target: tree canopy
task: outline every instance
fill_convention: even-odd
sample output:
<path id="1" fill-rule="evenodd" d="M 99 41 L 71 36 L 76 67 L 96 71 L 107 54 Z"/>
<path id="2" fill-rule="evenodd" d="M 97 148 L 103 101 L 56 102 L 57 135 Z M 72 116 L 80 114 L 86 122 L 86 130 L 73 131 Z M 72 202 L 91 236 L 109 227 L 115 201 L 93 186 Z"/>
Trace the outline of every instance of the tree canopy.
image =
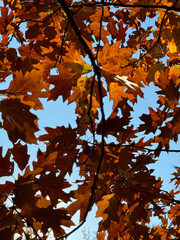
<path id="1" fill-rule="evenodd" d="M 180 203 L 178 199 L 180 178 L 180 167 L 176 166 L 171 180 L 175 187 L 169 192 L 163 189 L 161 179 L 154 176 L 152 167 L 163 151 L 170 153 L 180 151 L 171 148 L 170 141 L 177 142 L 180 131 L 179 93 L 180 75 L 180 1 L 176 0 L 104 0 L 100 1 L 46 0 L 2 0 L 0 21 L 0 83 L 9 82 L 8 88 L 0 90 L 1 97 L 0 110 L 2 117 L 0 128 L 5 130 L 12 145 L 3 156 L 3 147 L 0 147 L 0 177 L 13 176 L 15 167 L 20 169 L 17 179 L 0 184 L 0 239 L 47 239 L 49 229 L 53 230 L 54 240 L 65 239 L 83 225 L 89 212 L 95 204 L 98 208 L 96 217 L 101 217 L 97 233 L 97 240 L 103 240 L 106 236 L 109 240 L 148 239 L 180 239 Z M 40 135 L 36 110 L 43 110 L 42 99 L 56 101 L 60 97 L 69 104 L 75 103 L 76 127 L 69 126 L 45 127 L 46 134 Z M 139 100 L 144 98 L 143 88 L 150 88 L 150 85 L 156 86 L 157 99 L 155 108 L 149 107 L 149 112 L 138 117 L 141 123 L 137 126 L 132 123 L 132 114 L 135 114 L 135 106 Z M 46 146 L 46 151 L 38 150 L 37 157 L 30 163 L 28 151 L 29 144 L 38 144 L 42 141 Z M 76 167 L 80 178 L 74 180 L 77 187 L 73 191 L 69 177 Z M 107 96 L 113 103 L 110 116 L 106 116 Z M 79 225 L 75 225 L 72 218 L 78 210 L 80 214 Z M 153 215 L 160 219 L 157 226 L 150 226 Z M 152 99 L 145 100 L 150 103 Z"/>

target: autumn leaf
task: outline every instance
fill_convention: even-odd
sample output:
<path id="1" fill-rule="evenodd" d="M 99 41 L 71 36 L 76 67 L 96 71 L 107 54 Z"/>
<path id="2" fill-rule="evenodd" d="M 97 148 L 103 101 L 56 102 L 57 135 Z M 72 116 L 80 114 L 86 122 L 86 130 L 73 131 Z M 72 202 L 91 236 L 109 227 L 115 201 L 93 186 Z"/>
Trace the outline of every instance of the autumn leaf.
<path id="1" fill-rule="evenodd" d="M 18 216 L 14 214 L 14 216 L 10 210 L 9 212 L 7 212 L 5 216 L 2 217 L 2 213 L 1 211 L 0 225 L 0 229 L 4 228 L 5 227 L 15 225 L 17 221 Z"/>
<path id="2" fill-rule="evenodd" d="M 11 193 L 13 189 L 14 184 L 11 182 L 7 181 L 3 184 L 0 184 L 0 188 L 1 202 L 3 198 L 3 194 L 5 196 L 7 194 L 11 194 Z"/>
<path id="3" fill-rule="evenodd" d="M 58 233 L 62 235 L 64 234 L 64 229 L 60 226 L 70 227 L 74 225 L 74 224 L 67 212 L 64 208 L 56 209 L 52 208 L 52 206 L 50 206 L 46 208 L 40 208 L 35 211 L 34 212 L 34 217 L 38 222 L 42 223 L 42 231 L 46 233 L 49 227 L 51 227 L 56 235 Z"/>
<path id="4" fill-rule="evenodd" d="M 114 194 L 108 194 L 110 195 L 105 195 L 102 199 L 102 200 L 98 202 L 97 207 L 98 205 L 98 210 L 96 214 L 96 217 L 103 217 L 103 223 L 104 229 L 110 228 L 109 227 L 112 221 L 118 222 L 119 219 L 118 214 L 118 200 Z M 111 206 L 113 206 L 113 211 L 111 210 Z"/>
<path id="5" fill-rule="evenodd" d="M 29 160 L 29 156 L 30 157 L 27 153 L 27 145 L 21 145 L 21 144 L 19 141 L 16 145 L 15 143 L 14 146 L 11 150 L 11 152 L 13 155 L 13 160 L 17 163 L 19 168 L 20 168 L 21 171 L 23 171 L 27 164 Z"/>
<path id="6" fill-rule="evenodd" d="M 51 75 L 47 81 L 55 87 L 50 90 L 50 95 L 48 99 L 49 100 L 53 100 L 55 101 L 58 97 L 62 95 L 63 99 L 63 101 L 65 101 L 69 98 L 72 87 L 76 84 L 77 80 L 80 76 L 80 74 L 78 73 L 73 73 L 71 69 L 63 66 L 59 66 L 58 71 L 59 71 L 59 75 Z"/>
<path id="7" fill-rule="evenodd" d="M 77 80 L 77 85 L 76 87 L 72 87 L 73 92 L 71 96 L 69 98 L 69 103 L 73 102 L 74 100 L 75 102 L 78 101 L 83 95 L 85 91 L 86 93 L 86 87 L 88 79 L 88 77 L 84 76 L 86 77 L 82 77 Z"/>
<path id="8" fill-rule="evenodd" d="M 42 52 L 41 50 L 42 54 L 43 55 L 49 53 L 51 53 L 53 50 L 52 46 L 48 47 L 50 48 L 46 48 L 42 46 L 41 47 Z"/>
<path id="9" fill-rule="evenodd" d="M 26 72 L 24 76 L 21 71 L 15 73 L 13 81 L 11 82 L 9 87 L 7 91 L 12 98 L 17 97 L 15 98 L 20 98 L 21 102 L 27 104 L 32 107 L 36 109 L 43 109 L 43 107 L 39 99 L 39 98 L 46 97 L 48 96 L 47 92 L 44 92 L 41 90 L 46 89 L 46 91 L 48 87 L 47 83 L 44 83 L 43 80 L 42 72 L 34 69 L 30 72 Z"/>
<path id="10" fill-rule="evenodd" d="M 2 147 L 0 147 L 0 166 L 1 164 L 0 169 L 0 174 L 1 178 L 3 176 L 9 176 L 13 174 L 14 170 L 14 163 L 10 161 L 10 156 L 11 154 L 9 150 L 7 152 L 4 158 L 2 155 Z"/>
<path id="11" fill-rule="evenodd" d="M 57 200 L 60 199 L 65 202 L 68 203 L 66 202 L 70 201 L 70 196 L 71 198 L 72 194 L 68 194 L 63 190 L 72 186 L 71 185 L 71 184 L 64 179 L 61 175 L 57 177 L 55 173 L 52 173 L 45 176 L 41 176 L 39 180 L 36 181 L 36 183 L 38 183 L 40 191 L 44 197 L 48 195 L 50 199 L 53 204 L 56 202 L 56 204 L 58 203 Z M 57 190 L 58 188 L 58 192 Z"/>
<path id="12" fill-rule="evenodd" d="M 153 79 L 157 77 L 156 76 L 155 73 L 156 75 L 158 71 L 159 72 L 164 69 L 164 64 L 160 63 L 157 63 L 155 64 L 150 68 L 148 72 L 147 81 L 148 83 L 155 80 Z"/>
<path id="13" fill-rule="evenodd" d="M 77 190 L 74 191 L 74 194 L 73 198 L 77 199 L 76 200 L 68 206 L 67 211 L 68 209 L 68 213 L 72 216 L 79 210 L 80 210 L 80 217 L 79 221 L 81 222 L 83 220 L 85 213 L 86 215 L 86 210 L 88 206 L 89 202 L 90 194 L 90 186 L 87 184 L 83 184 L 85 185 L 79 185 Z"/>
<path id="14" fill-rule="evenodd" d="M 0 111 L 2 112 L 3 116 L 3 125 L 4 129 L 6 129 L 10 140 L 14 143 L 19 139 L 20 139 L 27 143 L 36 143 L 36 138 L 34 134 L 36 132 L 40 129 L 38 129 L 37 120 L 38 120 L 36 116 L 29 111 L 30 107 L 20 102 L 19 99 L 7 99 L 0 102 Z"/>
<path id="15" fill-rule="evenodd" d="M 50 238 L 50 231 L 56 240 L 69 238 L 87 221 L 89 213 L 94 206 L 98 207 L 96 214 L 98 222 L 97 239 L 101 240 L 106 239 L 179 239 L 180 212 L 178 196 L 180 180 L 179 166 L 176 167 L 169 186 L 160 179 L 167 181 L 172 169 L 164 168 L 162 156 L 162 152 L 167 151 L 171 160 L 178 158 L 179 149 L 171 146 L 179 143 L 180 125 L 179 103 L 180 61 L 179 53 L 180 47 L 179 29 L 180 29 L 179 1 L 166 0 L 78 1 L 68 0 L 46 1 L 2 0 L 0 16 L 0 110 L 2 117 L 0 124 L 2 148 L 0 146 L 0 177 L 3 177 L 0 186 L 0 238 L 10 240 L 15 238 L 40 239 Z M 66 112 L 62 112 L 59 103 L 75 104 L 73 112 L 76 120 L 72 125 L 71 116 L 66 120 Z M 49 117 L 47 103 L 53 99 L 55 113 L 53 127 L 46 124 Z M 79 213 L 79 225 L 74 226 L 73 218 Z M 158 168 L 167 171 L 166 178 L 162 177 Z M 31 149 L 30 144 L 36 144 L 36 148 Z M 39 110 L 44 111 L 44 120 Z M 10 139 L 3 139 L 5 133 Z M 41 124 L 38 129 L 38 116 Z M 153 224 L 156 216 L 157 223 Z M 63 119 L 63 126 L 59 125 Z"/>
<path id="16" fill-rule="evenodd" d="M 177 52 L 177 47 L 175 42 L 173 38 L 169 43 L 168 46 L 169 44 L 169 50 L 172 54 L 173 53 Z"/>
<path id="17" fill-rule="evenodd" d="M 172 66 L 169 70 L 169 77 L 173 80 L 176 85 L 178 85 L 180 82 L 180 65 L 176 64 Z"/>
<path id="18" fill-rule="evenodd" d="M 133 95 L 125 92 L 126 87 L 122 86 L 121 87 L 118 83 L 112 82 L 109 87 L 109 95 L 110 100 L 113 100 L 113 110 L 117 107 L 118 103 L 124 99 L 122 98 L 126 98 L 130 100 L 133 100 Z"/>
<path id="19" fill-rule="evenodd" d="M 86 74 L 92 71 L 92 69 L 91 65 L 87 64 L 82 58 L 82 57 L 79 53 L 75 48 L 74 46 L 71 46 L 67 53 L 65 57 L 63 57 L 64 63 L 65 66 L 71 68 L 73 72 L 76 72 L 82 75 Z M 72 56 L 73 54 L 73 58 Z"/>
<path id="20" fill-rule="evenodd" d="M 124 75 L 128 76 L 130 73 L 131 67 L 123 68 L 129 63 L 128 59 L 132 54 L 131 49 L 129 48 L 120 48 L 120 41 L 118 41 L 112 45 L 106 44 L 104 48 L 99 52 L 98 57 L 99 63 L 102 67 L 102 70 L 107 72 L 110 74 L 115 74 L 115 75 L 119 74 L 120 76 Z"/>

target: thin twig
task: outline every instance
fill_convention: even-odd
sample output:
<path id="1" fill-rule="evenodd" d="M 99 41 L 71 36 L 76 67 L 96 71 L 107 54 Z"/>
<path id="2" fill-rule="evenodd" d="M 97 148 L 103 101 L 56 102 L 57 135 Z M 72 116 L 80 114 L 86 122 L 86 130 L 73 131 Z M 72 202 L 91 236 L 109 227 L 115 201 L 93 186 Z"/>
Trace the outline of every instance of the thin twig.
<path id="1" fill-rule="evenodd" d="M 100 21 L 100 27 L 99 34 L 99 38 L 97 46 L 97 50 L 95 58 L 97 60 L 100 47 L 101 38 L 102 32 L 102 24 L 104 12 L 104 8 L 102 6 L 102 11 Z"/>
<path id="2" fill-rule="evenodd" d="M 93 125 L 93 122 L 91 117 L 90 112 L 92 108 L 92 101 L 93 91 L 95 79 L 95 75 L 94 74 L 93 79 L 91 84 L 90 97 L 90 102 L 89 106 L 88 111 L 87 113 L 90 120 L 91 130 L 92 128 L 93 142 L 93 146 L 92 150 L 86 159 L 83 163 L 77 165 L 81 165 L 86 164 L 86 163 L 93 153 L 95 148 L 95 133 Z M 104 10 L 102 7 L 102 10 L 100 22 L 99 40 L 99 42 L 97 46 L 97 50 L 96 54 L 95 59 L 97 59 L 100 46 L 101 37 L 102 27 L 102 19 L 104 14 Z"/>
<path id="3" fill-rule="evenodd" d="M 17 210 L 15 205 L 13 201 L 11 200 L 13 199 L 10 199 L 6 194 L 6 198 L 7 197 L 9 201 L 11 201 L 13 205 L 11 208 L 13 210 L 17 213 L 18 216 L 26 222 L 27 226 L 31 227 L 36 235 L 39 239 L 39 240 L 43 240 L 39 235 L 35 228 L 34 227 L 21 213 Z"/>
<path id="4" fill-rule="evenodd" d="M 174 149 L 153 149 L 145 147 L 140 146 L 133 144 L 120 144 L 110 143 L 108 144 L 104 144 L 104 146 L 119 147 L 124 147 L 135 148 L 145 150 L 151 152 L 170 152 L 179 153 L 180 151 L 180 150 L 176 149 L 178 150 Z M 95 145 L 101 145 L 101 143 L 95 143 Z M 89 142 L 87 143 L 91 144 L 93 143 Z"/>
<path id="5" fill-rule="evenodd" d="M 55 68 L 57 64 L 58 61 L 58 59 L 61 64 L 62 57 L 63 47 L 65 39 L 65 36 L 67 32 L 70 22 L 71 21 L 69 21 L 66 26 L 64 32 L 61 45 L 60 50 L 56 59 L 56 61 L 54 67 Z M 74 16 L 81 8 L 81 7 L 75 11 L 72 15 Z M 59 59 L 60 56 L 60 61 Z"/>
<path id="6" fill-rule="evenodd" d="M 27 224 L 27 226 L 31 227 L 36 235 L 39 239 L 39 240 L 43 240 L 39 235 L 38 233 L 32 224 L 20 213 L 19 212 L 14 205 L 13 205 L 12 209 L 17 213 L 20 218 L 24 220 Z"/>

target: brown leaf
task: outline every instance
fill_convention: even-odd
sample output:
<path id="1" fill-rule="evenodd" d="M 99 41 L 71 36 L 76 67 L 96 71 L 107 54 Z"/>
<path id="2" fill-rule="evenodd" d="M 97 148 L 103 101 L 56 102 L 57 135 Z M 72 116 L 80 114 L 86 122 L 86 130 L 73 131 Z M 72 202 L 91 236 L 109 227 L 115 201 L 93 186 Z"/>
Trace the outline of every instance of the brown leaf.
<path id="1" fill-rule="evenodd" d="M 71 185 L 71 184 L 64 179 L 64 176 L 58 175 L 60 176 L 56 176 L 56 173 L 51 173 L 47 175 L 41 175 L 39 179 L 40 180 L 36 180 L 36 184 L 38 184 L 39 189 L 44 197 L 49 196 L 52 203 L 53 204 L 58 203 L 58 199 L 61 199 L 62 201 L 67 203 L 72 195 L 71 193 L 67 193 L 63 190 L 72 186 Z M 58 188 L 58 192 L 57 190 Z"/>
<path id="2" fill-rule="evenodd" d="M 10 231 L 10 227 L 8 228 L 4 228 L 0 229 L 0 233 L 1 239 L 12 240 L 12 232 Z"/>
<path id="3" fill-rule="evenodd" d="M 10 211 L 8 212 L 7 212 L 5 216 L 2 216 L 1 214 L 0 221 L 0 229 L 5 228 L 3 227 L 8 227 L 16 224 L 17 220 L 17 215 L 13 215 L 11 211 Z"/>
<path id="4" fill-rule="evenodd" d="M 36 138 L 34 134 L 34 133 L 38 131 L 37 117 L 29 111 L 30 107 L 29 106 L 22 103 L 21 103 L 19 99 L 7 99 L 0 102 L 0 111 L 2 112 L 3 116 L 3 126 L 4 128 L 7 132 L 10 140 L 14 143 L 19 139 L 23 140 L 24 142 L 32 144 L 32 143 L 36 143 Z"/>
<path id="5" fill-rule="evenodd" d="M 96 212 L 96 217 L 102 217 L 103 219 L 103 223 L 104 229 L 106 229 L 110 227 L 111 221 L 119 222 L 117 221 L 119 220 L 118 213 L 118 209 L 119 207 L 118 200 L 115 195 L 116 194 L 110 194 L 102 197 L 102 200 L 97 203 L 98 209 L 97 214 Z"/>
<path id="6" fill-rule="evenodd" d="M 11 156 L 10 150 L 8 150 L 4 158 L 2 155 L 2 147 L 0 147 L 0 177 L 5 176 L 9 176 L 13 174 L 14 170 L 14 163 L 12 162 L 10 162 L 10 154 Z"/>
<path id="7" fill-rule="evenodd" d="M 46 208 L 41 208 L 34 211 L 33 216 L 37 221 L 43 223 L 42 226 L 42 231 L 47 232 L 48 228 L 52 228 L 55 233 L 58 233 L 62 235 L 65 233 L 64 229 L 60 226 L 70 227 L 74 225 L 74 224 L 67 212 L 64 208 L 62 208 L 56 209 L 52 207 L 52 205 Z"/>
<path id="8" fill-rule="evenodd" d="M 2 197 L 5 193 L 5 195 L 8 194 L 8 195 L 12 192 L 14 184 L 12 182 L 6 181 L 5 184 L 0 184 L 0 195 L 2 200 Z"/>
<path id="9" fill-rule="evenodd" d="M 58 69 L 59 75 L 52 75 L 50 76 L 48 81 L 49 83 L 54 85 L 55 86 L 54 88 L 50 90 L 50 95 L 48 99 L 49 100 L 53 100 L 55 101 L 58 97 L 62 95 L 63 99 L 63 101 L 66 101 L 70 95 L 70 93 L 72 86 L 74 86 L 80 74 L 76 73 L 73 73 L 71 69 L 60 65 Z"/>
<path id="10" fill-rule="evenodd" d="M 78 189 L 73 192 L 75 193 L 73 197 L 77 200 L 72 203 L 67 207 L 68 212 L 72 217 L 79 209 L 80 211 L 80 217 L 79 221 L 81 222 L 83 219 L 87 210 L 88 204 L 89 204 L 90 194 L 90 188 L 89 184 L 86 184 L 78 186 Z"/>
<path id="11" fill-rule="evenodd" d="M 44 156 L 48 159 L 45 161 L 52 161 L 61 172 L 61 174 L 64 174 L 64 177 L 67 173 L 71 174 L 72 172 L 72 168 L 78 152 L 80 150 L 76 149 L 76 144 L 78 144 L 78 141 L 76 137 L 76 129 L 72 129 L 69 125 L 69 128 L 65 128 L 63 125 L 62 127 L 58 127 L 55 129 L 46 127 L 45 129 L 48 133 L 41 136 L 39 138 L 40 141 L 48 141 L 49 143 L 47 147 L 46 156 Z M 41 164 L 42 160 L 39 161 L 40 165 L 42 166 Z M 38 163 L 35 165 L 38 166 Z"/>
<path id="12" fill-rule="evenodd" d="M 14 161 L 18 164 L 18 168 L 19 167 L 21 171 L 23 171 L 27 164 L 29 159 L 30 155 L 27 154 L 27 145 L 21 145 L 19 141 L 16 145 L 15 143 L 14 146 L 11 150 L 11 153 L 12 151 Z"/>

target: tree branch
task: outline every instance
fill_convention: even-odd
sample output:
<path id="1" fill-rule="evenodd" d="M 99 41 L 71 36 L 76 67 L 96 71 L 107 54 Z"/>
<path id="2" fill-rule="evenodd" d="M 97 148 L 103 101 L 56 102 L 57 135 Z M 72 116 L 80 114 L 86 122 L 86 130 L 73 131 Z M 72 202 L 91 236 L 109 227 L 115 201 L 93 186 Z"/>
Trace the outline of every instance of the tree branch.
<path id="1" fill-rule="evenodd" d="M 142 9 L 161 9 L 171 11 L 169 10 L 179 12 L 180 10 L 180 8 L 179 8 L 175 6 L 177 2 L 176 0 L 175 4 L 172 5 L 174 6 L 160 5 L 154 5 L 148 4 L 150 5 L 136 4 L 128 4 L 118 3 L 102 2 L 91 3 L 83 4 L 79 4 L 70 6 L 70 8 L 83 7 L 103 7 L 110 6 L 117 7 L 132 8 L 137 9 L 135 8 Z"/>
<path id="2" fill-rule="evenodd" d="M 82 36 L 80 31 L 77 26 L 74 20 L 69 8 L 66 4 L 64 0 L 58 0 L 59 4 L 60 3 L 62 8 L 66 14 L 71 24 L 71 25 L 84 49 L 89 57 L 90 60 L 93 67 L 95 76 L 97 77 L 99 94 L 100 102 L 100 107 L 102 118 L 101 146 L 101 153 L 94 179 L 93 184 L 91 188 L 91 197 L 90 197 L 88 206 L 83 219 L 81 223 L 75 228 L 71 231 L 63 236 L 56 238 L 56 240 L 66 238 L 82 226 L 85 222 L 88 214 L 91 208 L 93 201 L 96 188 L 96 184 L 100 170 L 101 165 L 103 160 L 104 152 L 104 143 L 105 123 L 105 117 L 103 103 L 102 97 L 103 98 L 102 90 L 101 77 L 101 73 L 99 68 L 93 55 L 93 54 L 85 41 Z"/>

